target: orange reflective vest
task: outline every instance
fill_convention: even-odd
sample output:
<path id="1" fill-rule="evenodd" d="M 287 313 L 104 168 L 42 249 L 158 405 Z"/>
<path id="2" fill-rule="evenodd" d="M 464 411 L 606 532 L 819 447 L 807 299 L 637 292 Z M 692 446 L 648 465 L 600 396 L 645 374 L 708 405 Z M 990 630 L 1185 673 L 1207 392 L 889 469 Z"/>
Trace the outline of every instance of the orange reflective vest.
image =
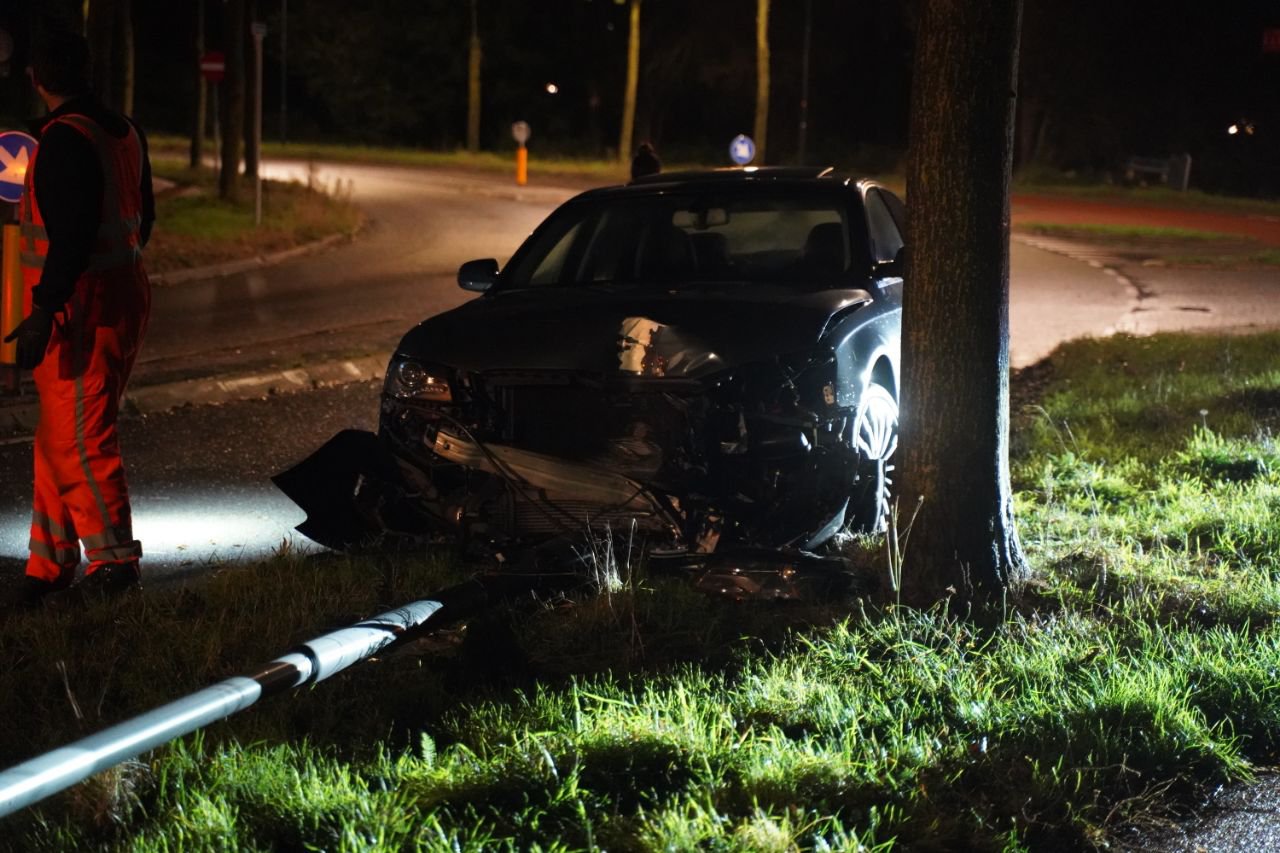
<path id="1" fill-rule="evenodd" d="M 107 276 L 127 269 L 133 279 L 141 262 L 141 240 L 142 206 L 141 183 L 143 150 L 140 139 L 132 126 L 123 138 L 114 138 L 87 116 L 69 113 L 45 125 L 45 130 L 55 122 L 64 123 L 85 136 L 99 155 L 103 176 L 103 194 L 99 230 L 84 276 Z M 20 213 L 21 261 L 26 289 L 25 311 L 29 314 L 31 289 L 39 283 L 49 246 L 48 236 L 35 194 L 34 179 L 39 159 L 38 145 L 28 166 Z"/>

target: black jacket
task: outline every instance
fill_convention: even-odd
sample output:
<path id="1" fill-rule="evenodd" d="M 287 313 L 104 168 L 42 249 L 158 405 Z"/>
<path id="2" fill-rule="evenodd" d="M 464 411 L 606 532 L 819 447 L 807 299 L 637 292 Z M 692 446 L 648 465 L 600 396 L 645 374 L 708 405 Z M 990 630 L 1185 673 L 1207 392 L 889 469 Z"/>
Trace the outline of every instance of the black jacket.
<path id="1" fill-rule="evenodd" d="M 79 114 L 90 118 L 112 136 L 123 139 L 131 124 L 138 133 L 142 145 L 143 161 L 141 178 L 142 214 L 140 237 L 143 246 L 148 241 L 155 218 L 151 169 L 146 138 L 141 129 L 127 117 L 108 109 L 90 95 L 71 99 L 31 125 L 39 144 L 34 191 L 49 239 L 49 247 L 40 282 L 33 290 L 33 303 L 51 312 L 61 311 L 74 291 L 75 282 L 87 268 L 101 220 L 104 179 L 100 158 L 90 141 L 78 131 L 64 124 L 50 124 L 55 119 L 68 114 Z"/>

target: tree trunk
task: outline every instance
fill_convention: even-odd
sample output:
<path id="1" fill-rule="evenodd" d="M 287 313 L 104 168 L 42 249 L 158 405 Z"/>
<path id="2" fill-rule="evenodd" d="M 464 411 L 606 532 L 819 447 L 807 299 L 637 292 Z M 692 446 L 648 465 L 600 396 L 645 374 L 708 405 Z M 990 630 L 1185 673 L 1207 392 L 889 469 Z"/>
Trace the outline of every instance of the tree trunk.
<path id="1" fill-rule="evenodd" d="M 915 515 L 906 544 L 902 577 L 904 601 L 926 605 L 953 592 L 966 602 L 976 596 L 996 598 L 1028 572 L 1015 528 L 1008 458 L 1008 389 L 1009 195 L 1020 0 L 922 0 L 914 64 L 907 183 L 910 252 L 903 313 L 902 477 L 899 491 L 899 533 Z"/>
<path id="2" fill-rule="evenodd" d="M 207 95 L 208 88 L 200 68 L 200 62 L 205 52 L 205 0 L 196 0 L 196 26 L 194 47 L 195 59 L 195 101 L 190 144 L 189 161 L 190 168 L 197 169 L 201 167 L 203 162 L 203 146 L 206 129 Z"/>
<path id="3" fill-rule="evenodd" d="M 753 139 L 756 149 L 755 162 L 763 165 L 766 161 L 767 132 L 769 111 L 770 71 L 770 50 L 768 36 L 768 27 L 770 7 L 770 0 L 758 0 L 757 17 L 757 79 L 756 108 L 753 135 Z"/>
<path id="4" fill-rule="evenodd" d="M 116 0 L 116 42 L 118 47 L 116 69 L 116 87 L 119 111 L 127 115 L 132 115 L 134 110 L 135 74 L 135 42 L 134 37 L 131 0 Z"/>
<path id="5" fill-rule="evenodd" d="M 471 0 L 470 6 L 471 16 L 471 29 L 468 65 L 468 105 L 467 128 L 467 150 L 472 153 L 478 153 L 480 144 L 482 46 L 478 30 L 477 0 Z"/>
<path id="6" fill-rule="evenodd" d="M 106 105 L 117 108 L 118 104 L 115 98 L 113 64 L 117 15 L 115 0 L 93 0 L 88 4 L 86 23 L 86 37 L 90 47 L 92 84 L 95 95 Z"/>
<path id="7" fill-rule="evenodd" d="M 221 166 L 219 178 L 219 198 L 235 201 L 239 195 L 239 171 L 245 123 L 245 84 L 246 0 L 225 0 L 226 66 L 221 107 Z"/>
<path id="8" fill-rule="evenodd" d="M 251 180 L 258 176 L 260 156 L 259 146 L 260 142 L 257 132 L 256 118 L 260 114 L 258 100 L 262 95 L 257 83 L 259 79 L 259 53 L 256 46 L 256 39 L 242 36 L 245 40 L 244 154 L 244 177 Z M 253 0 L 246 0 L 246 19 L 251 22 L 257 22 L 257 3 Z"/>
<path id="9" fill-rule="evenodd" d="M 631 0 L 626 86 L 624 96 L 624 104 L 619 143 L 618 157 L 620 163 L 629 163 L 632 153 L 639 68 L 641 0 Z"/>

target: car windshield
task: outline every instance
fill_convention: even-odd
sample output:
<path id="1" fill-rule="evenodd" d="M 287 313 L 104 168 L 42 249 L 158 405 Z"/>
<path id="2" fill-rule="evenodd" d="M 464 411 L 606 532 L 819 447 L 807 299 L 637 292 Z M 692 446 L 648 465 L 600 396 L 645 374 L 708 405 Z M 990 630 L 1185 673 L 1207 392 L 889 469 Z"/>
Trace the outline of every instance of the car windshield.
<path id="1" fill-rule="evenodd" d="M 860 207 L 856 230 L 852 228 L 848 197 L 843 193 L 721 192 L 595 198 L 566 206 L 551 218 L 516 255 L 503 275 L 504 287 L 568 286 L 618 283 L 655 284 L 668 287 L 694 286 L 704 283 L 773 283 L 805 289 L 846 285 L 866 269 L 866 243 L 851 236 L 862 231 Z"/>

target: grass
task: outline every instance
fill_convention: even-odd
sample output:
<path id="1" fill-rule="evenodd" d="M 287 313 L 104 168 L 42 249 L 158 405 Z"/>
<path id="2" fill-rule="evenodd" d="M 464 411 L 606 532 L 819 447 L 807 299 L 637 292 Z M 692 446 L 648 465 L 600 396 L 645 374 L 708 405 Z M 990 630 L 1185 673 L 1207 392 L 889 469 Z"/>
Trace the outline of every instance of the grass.
<path id="1" fill-rule="evenodd" d="M 1072 178 L 1060 173 L 1031 169 L 1015 176 L 1014 193 L 1059 196 L 1102 201 L 1120 201 L 1153 206 L 1241 213 L 1256 213 L 1274 215 L 1280 212 L 1280 201 L 1275 200 L 1221 195 L 1194 189 L 1179 191 L 1166 186 L 1123 186 L 1094 175 Z"/>
<path id="2" fill-rule="evenodd" d="M 180 162 L 158 156 L 152 161 L 156 174 L 176 182 L 182 191 L 161 195 L 157 200 L 157 223 L 146 253 L 148 270 L 155 274 L 252 257 L 288 249 L 333 235 L 356 233 L 362 222 L 362 213 L 350 202 L 348 188 L 267 181 L 263 185 L 263 217 L 261 225 L 255 225 L 255 205 L 252 187 L 246 184 L 236 202 L 218 199 L 211 172 L 187 170 Z"/>
<path id="3" fill-rule="evenodd" d="M 1019 226 L 1020 229 L 1050 236 L 1081 236 L 1109 242 L 1184 241 L 1216 241 L 1229 240 L 1238 241 L 1242 239 L 1237 235 L 1193 229 L 1174 227 L 1103 224 L 1075 224 L 1067 225 L 1038 222 L 1029 222 Z"/>
<path id="4" fill-rule="evenodd" d="M 5 821 L 0 849 L 687 850 L 1089 849 L 1134 841 L 1183 813 L 1217 784 L 1245 779 L 1280 753 L 1280 452 L 1272 438 L 1280 424 L 1279 334 L 1223 338 L 1168 335 L 1075 342 L 1015 380 L 1013 471 L 1022 537 L 1037 577 L 1001 620 L 899 609 L 884 594 L 809 604 L 734 604 L 705 598 L 684 582 L 650 575 L 640 563 L 617 567 L 600 593 L 504 609 L 288 697 L 279 697 Z M 271 561 L 219 571 L 208 584 L 78 611 L 13 617 L 0 632 L 0 754 L 6 764 L 269 659 L 303 638 L 447 584 L 468 570 L 446 557 L 316 559 L 285 550 Z M 858 570 L 885 575 L 881 544 L 864 542 Z"/>
<path id="5" fill-rule="evenodd" d="M 1218 781 L 1247 778 L 1252 766 L 1276 761 L 1280 727 L 1276 690 L 1280 483 L 1273 437 L 1280 412 L 1280 375 L 1270 365 L 1280 339 L 1265 335 L 1219 339 L 1176 336 L 1079 342 L 1055 352 L 1036 404 L 1015 413 L 1015 472 L 1023 540 L 1037 569 L 1036 583 L 1004 624 L 981 627 L 940 612 L 915 614 L 873 597 L 805 607 L 730 606 L 704 600 L 682 584 L 637 576 L 609 595 L 496 614 L 437 640 L 263 706 L 91 781 L 7 821 L 0 848 L 13 849 L 704 849 L 1079 848 L 1122 840 L 1130 827 L 1157 825 Z M 2 631 L 0 755 L 6 765 L 270 659 L 298 640 L 447 584 L 466 569 L 442 560 L 311 560 L 287 552 L 260 565 L 222 571 L 206 586 L 67 613 L 15 618 Z M 229 208 L 200 198 L 166 198 L 148 262 L 178 266 L 279 247 L 352 226 L 349 209 L 303 187 L 271 187 L 266 230 L 251 229 L 252 202 Z M 503 158 L 404 152 L 394 162 L 496 170 L 510 167 Z M 1111 231 L 1118 240 L 1213 240 L 1221 236 L 1173 229 Z M 613 164 L 562 162 L 562 173 L 606 177 Z M 341 149 L 349 159 L 387 161 L 385 151 Z M 289 155 L 337 157 L 339 152 L 305 147 Z M 882 573 L 874 545 L 861 562 Z M 172 162 L 158 169 L 189 181 Z"/>
<path id="6" fill-rule="evenodd" d="M 1062 224 L 1038 222 L 1019 224 L 1020 231 L 1096 244 L 1112 246 L 1125 253 L 1138 255 L 1170 265 L 1221 268 L 1239 268 L 1270 267 L 1280 265 L 1280 250 L 1263 248 L 1257 239 L 1242 235 L 1174 227 L 1103 224 Z"/>

